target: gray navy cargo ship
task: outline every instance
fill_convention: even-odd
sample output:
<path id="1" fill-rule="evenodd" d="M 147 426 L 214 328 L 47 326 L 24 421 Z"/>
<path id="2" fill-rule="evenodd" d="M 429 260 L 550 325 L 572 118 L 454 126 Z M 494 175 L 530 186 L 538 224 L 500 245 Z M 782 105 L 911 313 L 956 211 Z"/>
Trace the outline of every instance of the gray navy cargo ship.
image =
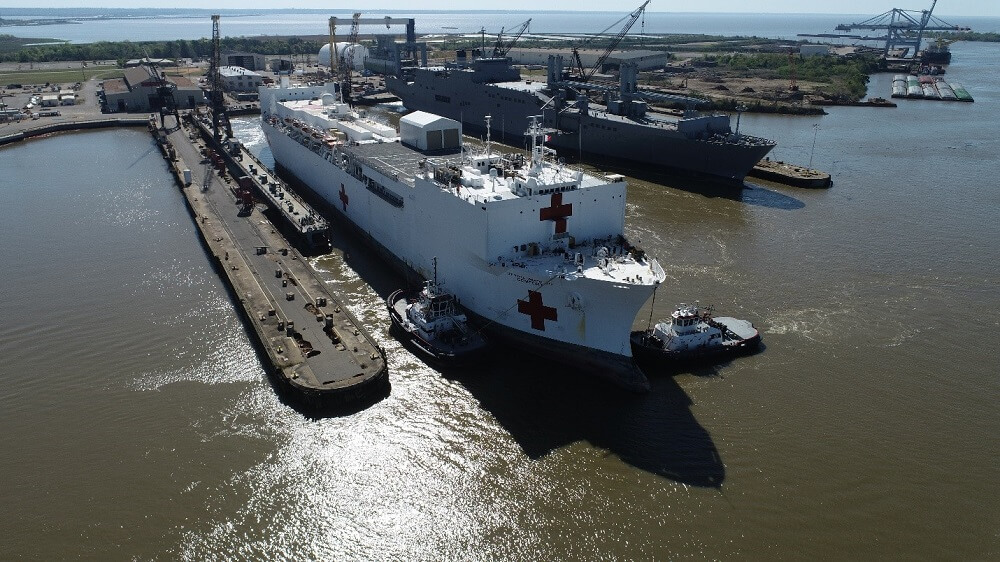
<path id="1" fill-rule="evenodd" d="M 774 141 L 732 131 L 729 115 L 700 115 L 689 110 L 684 117 L 672 119 L 647 113 L 648 101 L 695 101 L 690 98 L 640 91 L 637 87 L 637 66 L 629 63 L 622 63 L 620 83 L 614 87 L 572 81 L 564 71 L 562 55 L 549 56 L 546 82 L 523 79 L 508 57 L 485 57 L 475 50 L 468 60 L 460 50 L 455 63 L 440 67 L 413 68 L 408 77 L 389 77 L 386 81 L 388 89 L 401 99 L 406 109 L 426 111 L 461 121 L 467 129 L 481 130 L 486 115 L 491 115 L 495 133 L 499 131 L 509 142 L 520 143 L 530 116 L 540 115 L 549 135 L 546 145 L 557 149 L 560 155 L 582 159 L 607 158 L 644 164 L 653 168 L 677 171 L 741 186 L 748 171 L 776 145 Z M 585 91 L 602 96 L 603 105 L 592 104 Z"/>

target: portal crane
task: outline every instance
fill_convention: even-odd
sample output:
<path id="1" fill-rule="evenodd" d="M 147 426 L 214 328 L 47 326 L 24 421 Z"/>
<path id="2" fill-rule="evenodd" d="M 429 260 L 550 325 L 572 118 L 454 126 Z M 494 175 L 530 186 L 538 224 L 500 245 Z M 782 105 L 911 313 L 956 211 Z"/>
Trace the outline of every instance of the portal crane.
<path id="1" fill-rule="evenodd" d="M 646 0 L 639 7 L 628 16 L 619 20 L 601 32 L 598 36 L 601 36 L 613 27 L 622 21 L 627 20 L 625 25 L 612 40 L 592 68 L 585 70 L 579 53 L 579 47 L 574 46 L 572 50 L 573 58 L 579 75 L 579 79 L 583 82 L 588 82 L 601 67 L 631 28 L 639 19 L 644 13 L 644 11 L 650 0 Z"/>
<path id="2" fill-rule="evenodd" d="M 930 9 L 921 11 L 907 10 L 896 8 L 858 23 L 840 24 L 835 27 L 836 31 L 871 30 L 886 30 L 886 35 L 879 37 L 854 37 L 862 40 L 885 41 L 883 55 L 887 56 L 891 51 L 903 47 L 908 48 L 912 47 L 912 55 L 916 55 L 920 48 L 924 31 L 967 31 L 971 28 L 953 25 L 931 16 L 938 0 L 933 0 Z"/>
<path id="3" fill-rule="evenodd" d="M 213 119 L 213 133 L 216 140 L 221 142 L 220 122 L 224 125 L 227 136 L 234 137 L 233 132 L 226 112 L 221 75 L 221 45 L 219 25 L 220 15 L 216 14 L 211 16 L 212 22 L 212 58 L 210 70 L 211 96 L 211 103 Z"/>
<path id="4" fill-rule="evenodd" d="M 504 31 L 503 27 L 497 37 L 497 39 L 493 49 L 493 57 L 498 58 L 504 58 L 507 54 L 522 35 L 528 28 L 531 20 L 530 18 L 518 26 L 516 32 L 512 32 L 514 37 L 505 42 L 503 38 Z"/>
<path id="5" fill-rule="evenodd" d="M 157 84 L 156 93 L 157 91 L 158 109 L 161 120 L 161 127 L 166 131 L 165 120 L 166 114 L 173 114 L 175 118 L 176 127 L 179 128 L 181 122 L 174 94 L 177 85 L 167 81 L 163 73 L 152 60 L 144 48 L 144 53 L 146 57 L 146 62 Z"/>

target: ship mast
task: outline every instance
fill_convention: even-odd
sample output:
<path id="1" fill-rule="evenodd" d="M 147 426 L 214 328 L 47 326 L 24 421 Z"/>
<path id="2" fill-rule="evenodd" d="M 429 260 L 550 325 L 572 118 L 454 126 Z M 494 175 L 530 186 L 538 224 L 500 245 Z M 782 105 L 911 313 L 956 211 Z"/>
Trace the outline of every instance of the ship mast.
<path id="1" fill-rule="evenodd" d="M 533 175 L 537 175 L 542 166 L 544 150 L 544 137 L 539 124 L 539 120 L 541 116 L 530 116 L 530 125 L 527 133 L 531 138 L 531 171 Z M 540 136 L 542 136 L 542 143 L 538 142 Z"/>
<path id="2" fill-rule="evenodd" d="M 492 116 L 488 114 L 484 117 L 486 125 L 486 144 L 485 146 L 487 159 L 490 155 L 491 141 L 491 122 Z"/>

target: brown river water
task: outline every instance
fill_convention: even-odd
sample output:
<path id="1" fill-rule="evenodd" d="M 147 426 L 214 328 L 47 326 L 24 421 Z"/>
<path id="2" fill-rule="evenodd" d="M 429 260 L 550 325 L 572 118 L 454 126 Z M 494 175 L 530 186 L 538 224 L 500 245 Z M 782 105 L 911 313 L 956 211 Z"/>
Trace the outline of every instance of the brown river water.
<path id="1" fill-rule="evenodd" d="M 513 349 L 476 371 L 445 378 L 390 338 L 381 299 L 404 282 L 350 238 L 337 235 L 335 252 L 312 261 L 388 351 L 392 386 L 389 397 L 353 415 L 310 420 L 278 399 L 148 134 L 133 129 L 62 135 L 0 149 L 0 238 L 6 251 L 0 293 L 0 378 L 0 528 L 3 559 L 574 560 L 603 559 L 1000 559 L 999 437 L 1000 183 L 997 179 L 1000 45 L 957 43 L 947 78 L 963 83 L 977 101 L 972 104 L 901 100 L 897 109 L 833 108 L 823 117 L 742 116 L 741 130 L 779 140 L 774 157 L 833 172 L 835 185 L 827 191 L 752 184 L 737 197 L 707 196 L 625 167 L 607 170 L 629 174 L 628 235 L 662 263 L 669 277 L 657 293 L 652 317 L 666 317 L 677 303 L 697 300 L 721 314 L 749 319 L 762 331 L 763 352 L 698 371 L 654 377 L 652 393 L 633 396 Z M 246 143 L 270 158 L 252 118 L 236 123 Z M 871 93 L 888 97 L 891 75 L 876 75 Z M 649 304 L 635 322 L 646 326 Z"/>

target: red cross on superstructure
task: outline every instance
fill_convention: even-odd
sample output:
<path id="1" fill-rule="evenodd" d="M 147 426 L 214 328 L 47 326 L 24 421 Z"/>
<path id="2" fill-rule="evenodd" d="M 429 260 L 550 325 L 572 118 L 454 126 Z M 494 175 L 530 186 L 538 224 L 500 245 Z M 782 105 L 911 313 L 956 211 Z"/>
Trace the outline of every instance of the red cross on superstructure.
<path id="1" fill-rule="evenodd" d="M 566 232 L 566 225 L 567 227 L 566 217 L 572 216 L 572 204 L 562 204 L 562 193 L 553 193 L 551 196 L 551 206 L 549 207 L 540 209 L 540 220 L 555 220 L 555 233 L 562 233 Z"/>
<path id="2" fill-rule="evenodd" d="M 531 325 L 532 329 L 544 331 L 545 327 L 544 320 L 557 321 L 557 310 L 556 308 L 543 305 L 542 296 L 540 292 L 529 290 L 529 301 L 517 300 L 518 310 L 519 313 L 526 314 L 531 317 Z"/>
<path id="3" fill-rule="evenodd" d="M 343 206 L 343 210 L 346 211 L 347 206 L 349 202 L 349 198 L 346 193 L 344 184 L 342 182 L 339 197 L 341 201 Z"/>

